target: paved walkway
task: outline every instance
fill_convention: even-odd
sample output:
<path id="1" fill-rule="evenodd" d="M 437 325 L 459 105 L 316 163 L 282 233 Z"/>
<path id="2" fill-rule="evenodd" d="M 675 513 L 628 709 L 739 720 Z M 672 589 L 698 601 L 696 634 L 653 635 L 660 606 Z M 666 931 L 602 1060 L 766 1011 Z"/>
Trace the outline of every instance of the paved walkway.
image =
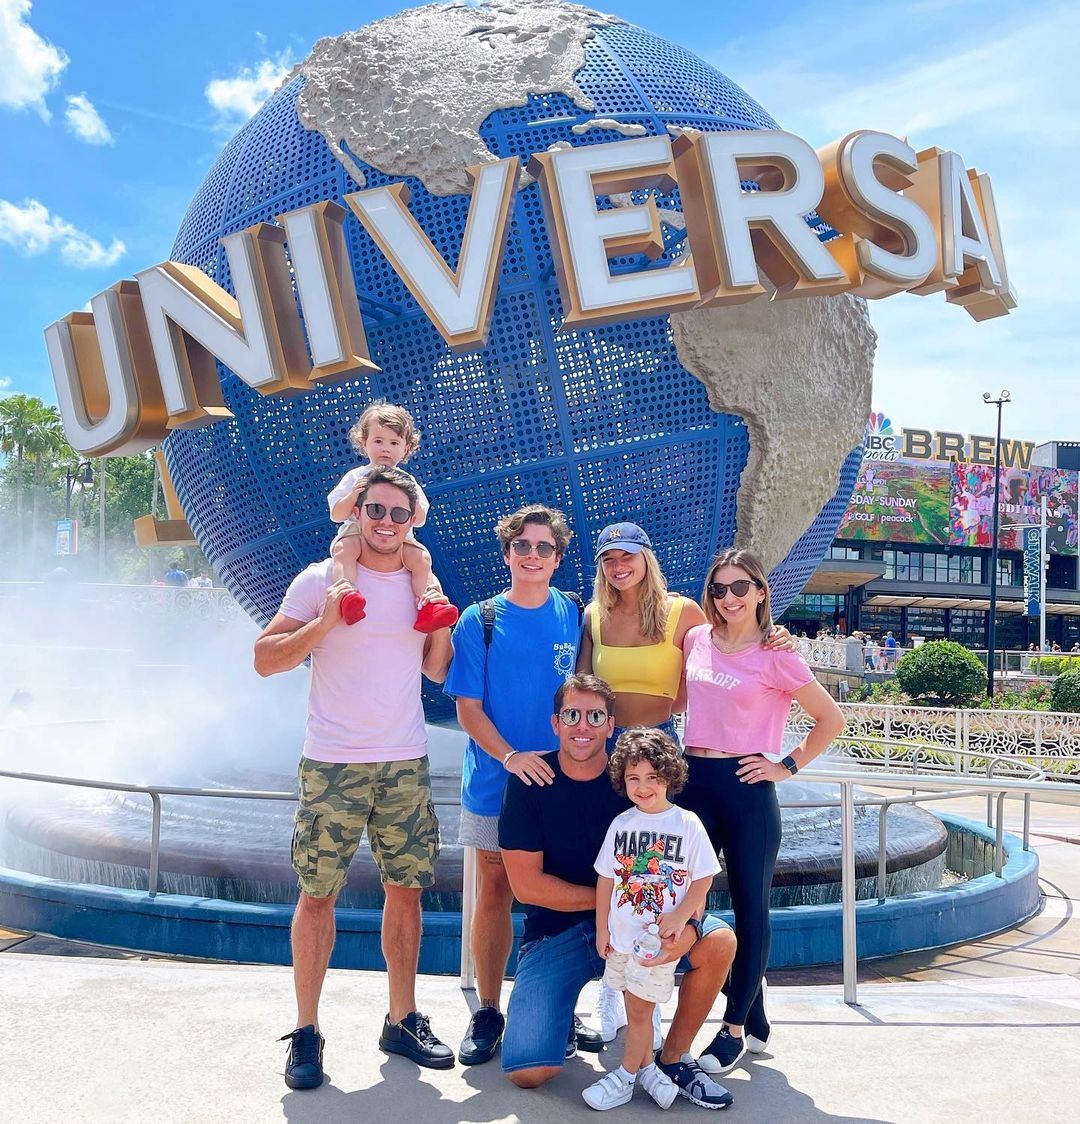
<path id="1" fill-rule="evenodd" d="M 0 996 L 9 1021 L 0 1058 L 0 1122 L 275 1121 L 537 1122 L 597 1119 L 580 1100 L 580 1089 L 618 1061 L 618 1049 L 579 1057 L 546 1089 L 528 1094 L 510 1087 L 495 1064 L 468 1070 L 426 1071 L 379 1052 L 374 1045 L 385 1004 L 385 978 L 379 973 L 331 971 L 324 994 L 327 1084 L 316 1092 L 290 1093 L 281 1078 L 285 1047 L 273 1039 L 291 1028 L 292 993 L 290 971 L 277 967 L 193 964 L 114 953 L 44 938 L 0 933 Z M 771 975 L 770 1008 L 775 1028 L 771 1052 L 750 1061 L 725 1080 L 737 1098 L 726 1121 L 1053 1121 L 1074 1119 L 1080 1055 L 1080 811 L 1045 805 L 1035 812 L 1045 900 L 1042 912 L 1015 931 L 934 954 L 916 954 L 860 964 L 859 1007 L 844 1006 L 835 968 Z M 425 976 L 419 983 L 420 1002 L 443 1038 L 455 1046 L 468 1020 L 468 1007 L 454 979 Z M 644 1098 L 618 1111 L 619 1119 L 656 1119 L 657 1108 Z M 702 1110 L 679 1100 L 669 1118 L 703 1119 Z M 985 809 L 985 802 L 962 801 L 956 810 L 974 817 Z M 713 1020 L 701 1034 L 701 1047 L 720 1025 Z M 581 1013 L 587 1014 L 594 990 L 582 996 Z M 1010 805 L 1010 827 L 1020 809 Z"/>

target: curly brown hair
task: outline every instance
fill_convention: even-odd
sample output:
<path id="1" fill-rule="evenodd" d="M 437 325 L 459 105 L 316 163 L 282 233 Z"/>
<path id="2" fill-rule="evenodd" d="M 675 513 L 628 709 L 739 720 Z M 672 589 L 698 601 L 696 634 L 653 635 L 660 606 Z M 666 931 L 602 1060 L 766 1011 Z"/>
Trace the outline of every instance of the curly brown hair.
<path id="1" fill-rule="evenodd" d="M 401 463 L 407 461 L 419 448 L 421 436 L 410 413 L 403 407 L 389 404 L 382 399 L 378 399 L 368 406 L 359 419 L 350 429 L 349 439 L 355 451 L 362 455 L 364 445 L 374 425 L 385 426 L 401 437 L 405 445 L 405 452 Z"/>
<path id="2" fill-rule="evenodd" d="M 511 541 L 520 536 L 525 525 L 536 525 L 547 526 L 551 532 L 556 546 L 556 552 L 560 560 L 564 556 L 572 537 L 563 511 L 545 505 L 536 503 L 525 506 L 499 520 L 494 529 L 505 556 L 509 554 Z"/>
<path id="3" fill-rule="evenodd" d="M 626 729 L 619 737 L 608 763 L 608 773 L 614 788 L 620 793 L 626 794 L 625 773 L 628 767 L 647 761 L 655 770 L 659 779 L 666 785 L 668 798 L 678 793 L 685 787 L 688 775 L 688 767 L 674 740 L 659 729 L 639 726 Z"/>

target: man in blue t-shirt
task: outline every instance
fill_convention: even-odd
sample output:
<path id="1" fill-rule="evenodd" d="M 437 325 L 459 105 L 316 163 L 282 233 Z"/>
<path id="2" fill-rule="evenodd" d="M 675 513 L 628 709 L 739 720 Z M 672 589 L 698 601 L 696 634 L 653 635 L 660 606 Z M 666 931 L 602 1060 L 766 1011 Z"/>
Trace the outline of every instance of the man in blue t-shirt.
<path id="1" fill-rule="evenodd" d="M 506 782 L 511 773 L 530 786 L 550 784 L 555 774 L 544 756 L 559 744 L 550 721 L 552 697 L 574 669 L 580 632 L 580 605 L 550 584 L 572 538 L 563 512 L 534 503 L 503 518 L 495 528 L 510 575 L 510 590 L 493 598 L 494 617 L 487 645 L 481 605 L 466 608 L 453 632 L 454 655 L 444 690 L 456 699 L 458 721 L 469 736 L 463 767 L 460 842 L 477 849 L 478 891 L 470 936 L 480 1006 L 473 1016 L 458 1056 L 463 1065 L 486 1063 L 497 1049 L 505 1024 L 500 1008 L 500 992 L 512 943 L 511 908 L 513 898 L 499 852 L 498 821 Z M 602 1042 L 582 1030 L 582 1046 L 601 1049 Z"/>

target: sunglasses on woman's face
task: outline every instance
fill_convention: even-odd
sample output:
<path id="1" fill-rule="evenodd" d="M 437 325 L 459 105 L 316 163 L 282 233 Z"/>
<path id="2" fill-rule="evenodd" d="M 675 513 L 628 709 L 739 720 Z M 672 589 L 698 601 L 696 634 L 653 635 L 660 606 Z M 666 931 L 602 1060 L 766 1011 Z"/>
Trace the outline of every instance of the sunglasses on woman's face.
<path id="1" fill-rule="evenodd" d="M 396 506 L 388 509 L 384 504 L 373 502 L 364 504 L 364 510 L 368 517 L 377 521 L 383 519 L 388 512 L 393 523 L 400 525 L 407 523 L 413 514 L 408 508 Z"/>
<path id="2" fill-rule="evenodd" d="M 556 547 L 553 543 L 542 541 L 534 544 L 528 540 L 519 538 L 511 541 L 510 545 L 516 556 L 525 557 L 531 554 L 534 550 L 539 557 L 545 559 L 549 558 L 556 553 Z"/>
<path id="3" fill-rule="evenodd" d="M 594 728 L 600 728 L 608 722 L 609 716 L 607 711 L 599 708 L 582 711 L 580 708 L 569 707 L 562 709 L 559 713 L 560 720 L 564 726 L 573 727 L 578 725 L 583 714 L 588 725 Z"/>
<path id="4" fill-rule="evenodd" d="M 711 598 L 723 598 L 729 590 L 737 597 L 745 597 L 752 586 L 760 588 L 762 584 L 753 579 L 739 579 L 730 583 L 715 582 L 708 582 L 707 591 Z"/>

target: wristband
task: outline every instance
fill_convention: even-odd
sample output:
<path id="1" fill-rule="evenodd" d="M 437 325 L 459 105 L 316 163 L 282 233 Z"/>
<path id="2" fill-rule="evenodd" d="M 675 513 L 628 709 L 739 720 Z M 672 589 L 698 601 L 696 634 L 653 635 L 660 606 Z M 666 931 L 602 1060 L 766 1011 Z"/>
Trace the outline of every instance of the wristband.
<path id="1" fill-rule="evenodd" d="M 508 770 L 508 763 L 513 756 L 518 752 L 516 749 L 512 749 L 502 760 L 502 766 Z"/>
<path id="2" fill-rule="evenodd" d="M 799 771 L 798 766 L 793 756 L 789 754 L 788 756 L 784 757 L 780 763 L 788 770 L 791 775 L 795 775 Z"/>

